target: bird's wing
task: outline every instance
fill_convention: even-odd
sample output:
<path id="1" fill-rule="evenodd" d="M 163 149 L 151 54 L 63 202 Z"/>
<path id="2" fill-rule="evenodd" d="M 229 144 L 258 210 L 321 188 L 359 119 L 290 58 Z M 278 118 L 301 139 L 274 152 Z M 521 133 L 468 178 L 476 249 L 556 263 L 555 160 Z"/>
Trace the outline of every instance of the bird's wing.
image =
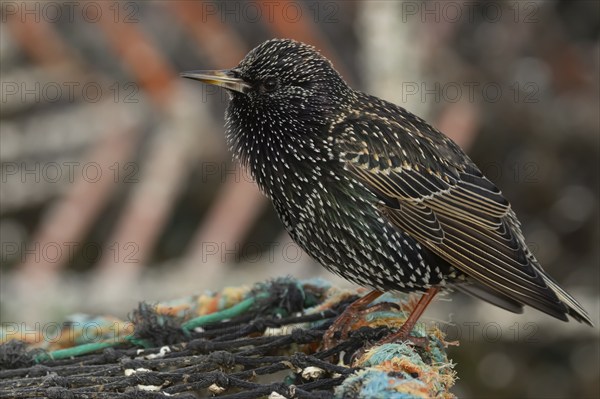
<path id="1" fill-rule="evenodd" d="M 398 120 L 383 117 L 377 114 L 361 113 L 350 116 L 336 124 L 331 133 L 337 155 L 347 169 L 381 201 L 380 212 L 402 231 L 410 235 L 422 245 L 480 283 L 522 303 L 535 307 L 560 319 L 566 320 L 567 308 L 547 285 L 541 268 L 527 248 L 517 220 L 508 202 L 494 184 L 487 179 L 457 145 L 423 121 L 407 113 Z"/>

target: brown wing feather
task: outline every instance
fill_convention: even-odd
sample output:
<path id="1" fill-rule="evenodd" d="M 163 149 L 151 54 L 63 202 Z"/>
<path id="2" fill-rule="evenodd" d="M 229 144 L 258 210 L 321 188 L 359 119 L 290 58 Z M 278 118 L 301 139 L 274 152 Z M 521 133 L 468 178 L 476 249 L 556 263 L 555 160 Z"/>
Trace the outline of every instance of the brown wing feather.
<path id="1" fill-rule="evenodd" d="M 380 208 L 383 214 L 402 231 L 410 235 L 427 248 L 481 284 L 525 304 L 535 307 L 565 321 L 568 309 L 548 285 L 542 270 L 527 248 L 519 226 L 509 204 L 494 184 L 489 181 L 454 143 L 422 121 L 422 125 L 410 130 L 394 121 L 375 118 L 365 121 L 364 114 L 360 124 L 350 123 L 343 126 L 336 137 L 336 144 L 346 168 L 375 193 L 384 205 Z"/>

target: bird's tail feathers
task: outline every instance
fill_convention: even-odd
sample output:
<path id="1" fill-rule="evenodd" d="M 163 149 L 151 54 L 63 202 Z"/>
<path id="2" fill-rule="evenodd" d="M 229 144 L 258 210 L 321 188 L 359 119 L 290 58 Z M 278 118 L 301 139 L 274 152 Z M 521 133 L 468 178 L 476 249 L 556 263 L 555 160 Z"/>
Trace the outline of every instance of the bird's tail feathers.
<path id="1" fill-rule="evenodd" d="M 572 296 L 559 286 L 555 280 L 551 277 L 544 273 L 543 272 L 542 276 L 545 282 L 551 290 L 555 293 L 559 300 L 565 304 L 568 308 L 568 314 L 576 320 L 587 324 L 593 327 L 593 324 L 590 316 L 576 300 Z"/>
<path id="2" fill-rule="evenodd" d="M 523 305 L 498 291 L 492 290 L 485 286 L 473 281 L 463 283 L 453 284 L 453 287 L 458 290 L 473 296 L 477 298 L 504 309 L 513 313 L 523 313 Z"/>

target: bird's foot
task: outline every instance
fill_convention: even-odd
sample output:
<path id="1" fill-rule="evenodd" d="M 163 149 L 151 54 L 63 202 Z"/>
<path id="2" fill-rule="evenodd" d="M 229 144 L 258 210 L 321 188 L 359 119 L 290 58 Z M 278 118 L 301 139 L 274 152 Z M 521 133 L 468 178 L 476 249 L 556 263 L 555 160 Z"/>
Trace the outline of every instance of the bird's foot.
<path id="1" fill-rule="evenodd" d="M 430 344 L 428 338 L 424 337 L 412 337 L 410 334 L 422 314 L 430 302 L 439 291 L 439 287 L 434 287 L 427 290 L 426 292 L 413 307 L 408 317 L 398 331 L 379 341 L 376 345 L 382 345 L 388 343 L 393 343 L 399 341 L 407 342 L 412 344 L 415 346 L 426 347 Z"/>
<path id="2" fill-rule="evenodd" d="M 439 287 L 431 287 L 421 297 L 410 312 L 409 316 L 401 327 L 397 332 L 390 335 L 379 342 L 378 345 L 400 341 L 409 342 L 416 346 L 420 346 L 425 347 L 429 344 L 429 340 L 426 338 L 414 337 L 410 335 L 417 322 L 428 305 L 440 289 Z"/>
<path id="3" fill-rule="evenodd" d="M 327 351 L 331 349 L 337 345 L 338 340 L 343 340 L 347 338 L 353 316 L 348 314 L 345 312 L 340 315 L 328 329 L 323 336 L 323 350 Z"/>
<path id="4" fill-rule="evenodd" d="M 350 330 L 356 321 L 360 319 L 359 315 L 365 311 L 365 307 L 367 306 L 383 293 L 379 291 L 371 291 L 371 292 L 360 298 L 348 306 L 344 311 L 334 322 L 325 333 L 323 337 L 323 350 L 327 351 L 337 345 L 337 341 L 346 339 Z"/>

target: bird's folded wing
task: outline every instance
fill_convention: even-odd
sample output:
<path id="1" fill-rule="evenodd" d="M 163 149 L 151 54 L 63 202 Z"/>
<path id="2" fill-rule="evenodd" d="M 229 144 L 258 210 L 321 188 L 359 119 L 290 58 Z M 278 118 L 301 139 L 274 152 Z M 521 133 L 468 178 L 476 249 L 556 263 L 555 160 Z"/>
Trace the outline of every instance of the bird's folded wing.
<path id="1" fill-rule="evenodd" d="M 517 220 L 508 202 L 494 184 L 488 180 L 454 143 L 425 123 L 417 128 L 412 123 L 408 128 L 393 121 L 368 118 L 363 113 L 360 124 L 350 120 L 348 124 L 340 123 L 334 132 L 335 146 L 345 167 L 381 200 L 380 212 L 402 231 L 410 235 L 421 244 L 475 280 L 510 297 L 565 320 L 565 307 L 545 282 L 541 269 L 527 248 Z"/>

